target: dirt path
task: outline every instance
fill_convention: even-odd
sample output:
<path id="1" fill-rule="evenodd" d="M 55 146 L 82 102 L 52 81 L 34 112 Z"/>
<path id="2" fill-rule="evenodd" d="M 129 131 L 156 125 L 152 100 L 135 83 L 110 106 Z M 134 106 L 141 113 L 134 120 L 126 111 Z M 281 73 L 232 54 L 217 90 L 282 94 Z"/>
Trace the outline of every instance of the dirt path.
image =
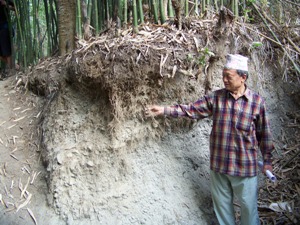
<path id="1" fill-rule="evenodd" d="M 34 224 L 62 224 L 59 220 L 57 215 L 47 206 L 46 195 L 47 189 L 44 169 L 40 162 L 40 156 L 37 143 L 36 132 L 34 132 L 35 126 L 39 119 L 38 98 L 29 93 L 23 93 L 15 87 L 16 77 L 14 76 L 0 82 L 0 197 L 1 201 L 0 206 L 0 225 L 19 224 L 27 225 Z"/>

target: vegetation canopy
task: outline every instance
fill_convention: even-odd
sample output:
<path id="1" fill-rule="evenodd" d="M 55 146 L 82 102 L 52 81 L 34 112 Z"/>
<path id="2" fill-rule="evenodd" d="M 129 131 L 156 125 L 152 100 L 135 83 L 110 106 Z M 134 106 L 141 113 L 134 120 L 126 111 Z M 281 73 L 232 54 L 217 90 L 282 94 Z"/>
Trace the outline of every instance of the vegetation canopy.
<path id="1" fill-rule="evenodd" d="M 272 57 L 278 57 L 283 65 L 287 65 L 283 71 L 283 78 L 287 81 L 289 76 L 299 76 L 299 3 L 295 0 L 280 0 L 274 2 L 264 1 L 228 1 L 224 0 L 218 1 L 158 0 L 79 0 L 71 7 L 67 0 L 66 5 L 64 0 L 57 2 L 52 0 L 48 1 L 14 1 L 16 6 L 16 12 L 12 14 L 11 25 L 15 31 L 14 44 L 16 62 L 25 68 L 29 65 L 34 65 L 41 59 L 58 53 L 63 54 L 72 51 L 75 47 L 74 42 L 80 40 L 91 40 L 109 30 L 113 31 L 116 36 L 120 35 L 120 28 L 127 29 L 132 26 L 135 33 L 139 33 L 139 26 L 150 23 L 161 24 L 175 24 L 179 30 L 184 26 L 189 24 L 190 17 L 204 21 L 224 8 L 232 13 L 235 20 L 255 25 L 255 30 L 260 33 L 260 38 L 256 40 L 252 47 L 256 47 L 261 44 L 266 45 L 265 40 L 270 40 L 269 45 L 264 47 L 269 49 Z"/>

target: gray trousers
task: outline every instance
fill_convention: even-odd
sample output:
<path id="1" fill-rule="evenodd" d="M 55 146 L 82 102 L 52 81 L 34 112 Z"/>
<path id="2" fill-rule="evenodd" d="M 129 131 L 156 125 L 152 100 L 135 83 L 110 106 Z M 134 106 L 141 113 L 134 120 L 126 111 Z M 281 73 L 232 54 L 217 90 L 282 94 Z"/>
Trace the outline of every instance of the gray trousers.
<path id="1" fill-rule="evenodd" d="M 241 225 L 259 225 L 259 220 L 257 206 L 257 176 L 251 177 L 243 177 L 231 176 L 223 174 L 217 173 L 211 170 L 211 190 L 214 209 L 220 225 L 235 225 L 235 217 L 233 203 L 234 195 L 236 196 L 240 204 L 241 208 Z"/>

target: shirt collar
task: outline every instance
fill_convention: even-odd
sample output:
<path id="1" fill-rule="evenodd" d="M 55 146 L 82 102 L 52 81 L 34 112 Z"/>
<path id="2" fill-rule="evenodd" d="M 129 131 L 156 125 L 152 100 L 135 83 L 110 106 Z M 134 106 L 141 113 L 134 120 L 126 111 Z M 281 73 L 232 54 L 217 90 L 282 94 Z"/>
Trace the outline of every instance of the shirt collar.
<path id="1" fill-rule="evenodd" d="M 245 91 L 243 95 L 240 97 L 244 97 L 248 100 L 251 99 L 252 95 L 252 93 L 250 89 L 248 88 L 246 84 L 245 85 Z M 226 90 L 227 92 L 227 97 L 233 97 L 230 92 L 231 91 Z"/>
<path id="2" fill-rule="evenodd" d="M 251 91 L 250 90 L 245 83 L 245 88 L 246 88 L 243 96 L 245 96 L 248 100 L 251 99 L 252 95 Z"/>

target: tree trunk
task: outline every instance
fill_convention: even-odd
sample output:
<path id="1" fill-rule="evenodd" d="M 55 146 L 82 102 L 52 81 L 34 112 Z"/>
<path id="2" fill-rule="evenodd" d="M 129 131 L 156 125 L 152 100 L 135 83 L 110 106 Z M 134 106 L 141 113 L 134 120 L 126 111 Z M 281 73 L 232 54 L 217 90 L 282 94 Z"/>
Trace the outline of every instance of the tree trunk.
<path id="1" fill-rule="evenodd" d="M 58 3 L 58 15 L 59 43 L 59 51 L 60 55 L 65 55 L 63 54 L 70 53 L 74 48 L 75 50 L 75 46 L 76 24 L 76 0 L 59 0 Z"/>

